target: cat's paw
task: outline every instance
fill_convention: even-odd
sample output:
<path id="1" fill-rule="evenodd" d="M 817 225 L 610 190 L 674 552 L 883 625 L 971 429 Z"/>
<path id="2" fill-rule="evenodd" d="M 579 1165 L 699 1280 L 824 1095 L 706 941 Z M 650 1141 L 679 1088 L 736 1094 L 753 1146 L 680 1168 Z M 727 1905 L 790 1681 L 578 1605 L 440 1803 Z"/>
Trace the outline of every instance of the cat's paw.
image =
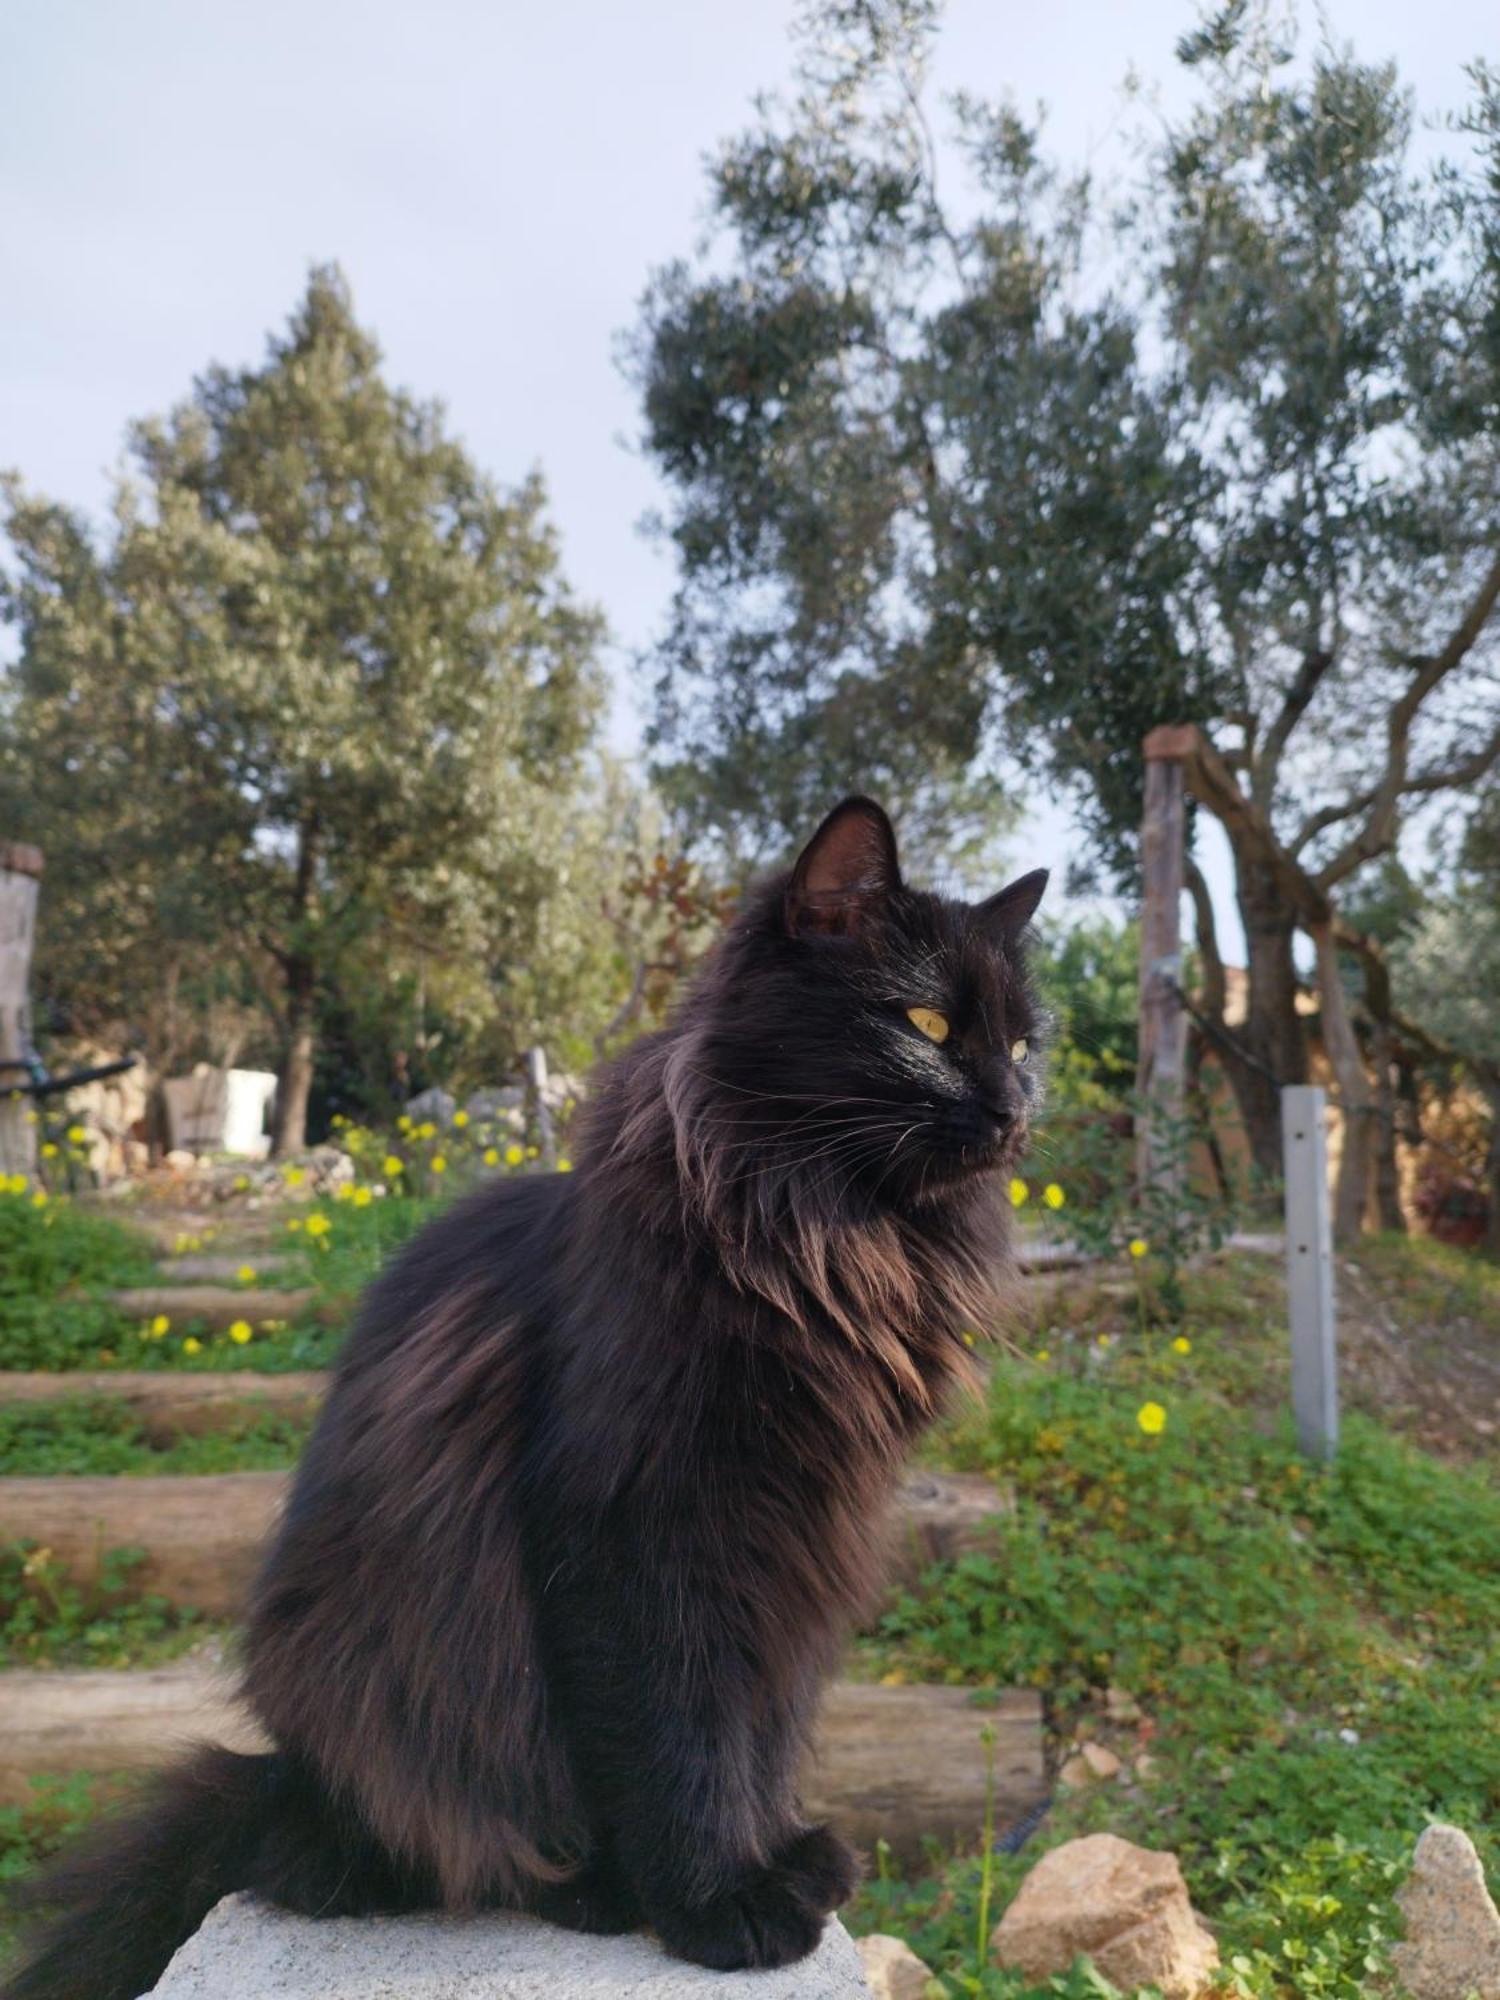
<path id="1" fill-rule="evenodd" d="M 814 1910 L 827 1914 L 847 1901 L 859 1884 L 861 1869 L 853 1851 L 843 1839 L 825 1824 L 805 1829 L 778 1849 L 773 1858 L 773 1869 L 785 1878 Z"/>
<path id="2" fill-rule="evenodd" d="M 721 1971 L 774 1968 L 792 1963 L 815 1951 L 824 1929 L 825 1913 L 811 1901 L 801 1878 L 775 1863 L 750 1872 L 738 1886 L 702 1905 L 655 1912 L 655 1927 L 665 1947 L 676 1956 Z"/>

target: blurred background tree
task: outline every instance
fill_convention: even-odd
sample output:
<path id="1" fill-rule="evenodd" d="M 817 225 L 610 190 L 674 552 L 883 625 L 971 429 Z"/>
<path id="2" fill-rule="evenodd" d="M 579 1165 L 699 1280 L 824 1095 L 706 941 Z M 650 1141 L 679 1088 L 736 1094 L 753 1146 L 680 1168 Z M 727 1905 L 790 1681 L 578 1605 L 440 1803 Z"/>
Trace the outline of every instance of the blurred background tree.
<path id="1" fill-rule="evenodd" d="M 652 737 L 658 780 L 692 827 L 732 823 L 746 846 L 784 846 L 809 797 L 855 765 L 950 839 L 1007 758 L 1078 800 L 1101 870 L 1121 887 L 1132 881 L 1146 729 L 1196 720 L 1216 753 L 1208 806 L 1225 824 L 1248 947 L 1244 1016 L 1229 1019 L 1211 905 L 1195 876 L 1206 1003 L 1261 1173 L 1279 1174 L 1278 1083 L 1306 1080 L 1308 1051 L 1292 942 L 1299 927 L 1318 940 L 1325 1007 L 1338 997 L 1337 901 L 1354 876 L 1394 848 L 1412 805 L 1476 783 L 1500 758 L 1495 688 L 1500 567 L 1500 97 L 1482 67 L 1454 155 L 1428 170 L 1411 161 L 1412 104 L 1392 70 L 1323 44 L 1304 57 L 1253 0 L 1235 0 L 1177 51 L 1198 82 L 1190 113 L 1147 144 L 1140 197 L 1111 200 L 1047 163 L 1036 134 L 1008 108 L 959 97 L 936 133 L 924 83 L 939 10 L 928 0 L 827 0 L 804 15 L 796 97 L 761 101 L 755 123 L 709 163 L 709 240 L 653 280 L 633 349 L 649 450 L 667 480 L 679 585 L 659 658 Z M 1354 1106 L 1343 1213 L 1363 1187 L 1362 1117 Z"/>
<path id="2" fill-rule="evenodd" d="M 110 544 L 97 550 L 82 520 L 10 487 L 7 520 L 15 558 L 3 601 L 20 634 L 20 659 L 5 681 L 0 819 L 48 852 L 48 912 L 37 970 L 40 999 L 154 1026 L 155 1053 L 177 1059 L 191 1042 L 161 998 L 235 1000 L 273 1046 L 279 1082 L 274 1143 L 278 1152 L 303 1145 L 323 1006 L 378 1012 L 419 991 L 492 1061 L 506 1063 L 545 1027 L 578 1041 L 628 977 L 603 911 L 623 780 L 602 781 L 590 756 L 601 712 L 600 618 L 576 601 L 561 573 L 539 478 L 502 492 L 444 432 L 440 411 L 390 387 L 336 270 L 316 269 L 294 319 L 256 371 L 210 370 L 171 417 L 138 425 L 132 439 L 135 479 L 120 484 Z"/>

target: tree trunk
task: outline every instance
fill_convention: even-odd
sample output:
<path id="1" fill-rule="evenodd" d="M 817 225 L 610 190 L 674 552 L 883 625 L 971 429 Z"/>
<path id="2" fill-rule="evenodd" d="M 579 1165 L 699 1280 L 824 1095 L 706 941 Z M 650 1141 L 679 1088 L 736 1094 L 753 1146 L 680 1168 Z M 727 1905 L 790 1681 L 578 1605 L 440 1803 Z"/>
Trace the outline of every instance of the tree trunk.
<path id="1" fill-rule="evenodd" d="M 272 1123 L 271 1153 L 274 1158 L 305 1149 L 307 1108 L 312 1080 L 315 1046 L 315 965 L 306 955 L 293 955 L 286 964 L 287 1000 L 285 1014 L 285 1034 Z"/>
<path id="2" fill-rule="evenodd" d="M 1375 1080 L 1372 1142 L 1374 1151 L 1373 1207 L 1376 1226 L 1386 1232 L 1407 1233 L 1407 1224 L 1401 1202 L 1398 1158 L 1394 1043 L 1389 972 L 1385 960 L 1372 954 L 1364 959 L 1363 968 L 1365 998 L 1373 1026 L 1371 1054 Z"/>
<path id="3" fill-rule="evenodd" d="M 1363 1057 L 1349 1015 L 1339 971 L 1339 956 L 1330 922 L 1316 926 L 1312 933 L 1317 952 L 1318 985 L 1324 1047 L 1336 1080 L 1342 1123 L 1342 1139 L 1334 1213 L 1334 1239 L 1338 1245 L 1353 1242 L 1361 1231 L 1369 1188 L 1375 1105 Z"/>
<path id="4" fill-rule="evenodd" d="M 1282 1176 L 1280 1086 L 1308 1081 L 1306 1030 L 1296 1008 L 1297 981 L 1292 945 L 1296 926 L 1270 871 L 1239 843 L 1234 843 L 1237 898 L 1246 934 L 1249 987 L 1246 1021 L 1233 1034 L 1246 1059 L 1227 1058 L 1226 1068 L 1246 1130 L 1256 1172 L 1268 1189 L 1279 1187 Z"/>
<path id="5" fill-rule="evenodd" d="M 1487 1255 L 1500 1262 L 1500 1071 L 1481 1077 L 1481 1085 L 1489 1106 L 1492 1122 L 1486 1161 L 1488 1209 L 1484 1248 Z"/>

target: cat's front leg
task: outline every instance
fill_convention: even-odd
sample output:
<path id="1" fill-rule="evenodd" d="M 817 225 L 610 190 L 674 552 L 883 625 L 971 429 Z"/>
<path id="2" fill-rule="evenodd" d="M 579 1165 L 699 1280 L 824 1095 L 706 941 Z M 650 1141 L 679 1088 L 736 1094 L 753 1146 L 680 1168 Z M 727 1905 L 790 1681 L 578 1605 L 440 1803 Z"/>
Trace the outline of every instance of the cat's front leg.
<path id="1" fill-rule="evenodd" d="M 693 1590 L 686 1577 L 641 1579 L 595 1579 L 593 1629 L 610 1631 L 605 1672 L 574 1683 L 573 1725 L 579 1774 L 614 1830 L 617 1854 L 649 1922 L 672 1953 L 719 1970 L 787 1965 L 816 1949 L 828 1913 L 846 1899 L 858 1878 L 853 1856 L 835 1834 L 803 1823 L 792 1791 L 787 1746 L 796 1733 L 794 1716 L 776 1716 L 777 1692 L 764 1662 L 747 1657 L 744 1631 L 733 1615 Z M 767 1730 L 778 1746 L 774 1759 L 767 1756 Z M 644 1595 L 657 1600 L 645 1617 Z"/>

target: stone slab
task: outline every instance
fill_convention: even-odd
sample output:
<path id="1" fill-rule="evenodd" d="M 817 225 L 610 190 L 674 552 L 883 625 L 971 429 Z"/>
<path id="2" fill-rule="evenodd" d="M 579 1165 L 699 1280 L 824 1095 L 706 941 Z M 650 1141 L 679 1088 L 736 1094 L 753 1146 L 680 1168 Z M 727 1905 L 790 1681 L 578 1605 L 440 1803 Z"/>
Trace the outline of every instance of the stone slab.
<path id="1" fill-rule="evenodd" d="M 149 2000 L 700 2000 L 743 1994 L 747 2000 L 870 2000 L 853 1942 L 835 1918 L 829 1921 L 817 1952 L 796 1965 L 772 1971 L 725 1975 L 673 1960 L 650 1936 L 586 1937 L 522 1917 L 491 1915 L 467 1919 L 435 1917 L 311 1920 L 278 1912 L 240 1894 L 223 1900 L 171 1963 Z"/>

